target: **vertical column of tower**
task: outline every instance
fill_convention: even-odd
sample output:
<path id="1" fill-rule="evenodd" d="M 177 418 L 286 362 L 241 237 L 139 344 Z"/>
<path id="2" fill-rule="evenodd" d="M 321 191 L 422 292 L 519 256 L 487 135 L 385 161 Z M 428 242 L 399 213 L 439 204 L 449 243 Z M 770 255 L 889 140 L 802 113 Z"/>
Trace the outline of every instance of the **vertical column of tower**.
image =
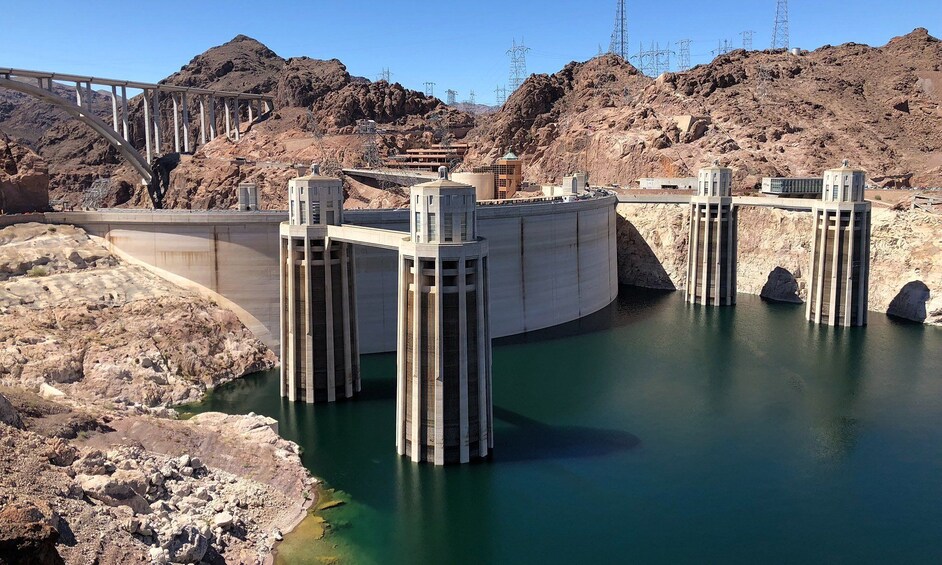
<path id="1" fill-rule="evenodd" d="M 732 170 L 714 162 L 713 166 L 701 169 L 698 178 L 698 192 L 691 199 L 685 298 L 687 302 L 718 306 L 735 304 L 736 296 L 737 240 L 737 215 L 732 203 L 731 192 Z"/>
<path id="2" fill-rule="evenodd" d="M 282 354 L 281 395 L 291 400 L 302 400 L 309 403 L 334 401 L 341 398 L 351 398 L 360 390 L 354 259 L 349 244 L 331 241 L 327 234 L 327 226 L 342 224 L 343 191 L 341 180 L 320 176 L 316 169 L 309 175 L 289 180 L 289 221 L 281 224 L 281 348 Z"/>
<path id="3" fill-rule="evenodd" d="M 439 180 L 411 187 L 411 238 L 399 248 L 399 302 L 397 376 L 397 452 L 417 462 L 429 462 L 439 465 L 465 462 L 487 456 L 493 446 L 492 431 L 490 338 L 488 326 L 486 242 L 475 234 L 475 191 L 472 186 L 451 182 L 443 171 Z"/>
<path id="4" fill-rule="evenodd" d="M 871 204 L 864 200 L 865 172 L 851 167 L 845 159 L 841 168 L 825 171 L 821 201 L 815 203 L 813 210 L 814 227 L 808 297 L 806 305 L 806 318 L 811 322 L 834 326 L 861 326 L 867 324 L 871 217 Z"/>

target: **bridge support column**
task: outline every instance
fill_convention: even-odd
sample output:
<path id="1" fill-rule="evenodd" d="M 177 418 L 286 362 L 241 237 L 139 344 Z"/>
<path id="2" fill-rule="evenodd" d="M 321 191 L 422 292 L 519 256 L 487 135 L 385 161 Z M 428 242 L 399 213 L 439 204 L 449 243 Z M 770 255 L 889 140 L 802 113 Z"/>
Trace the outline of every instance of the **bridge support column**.
<path id="1" fill-rule="evenodd" d="M 841 168 L 829 170 L 824 173 L 823 198 L 813 206 L 814 228 L 806 317 L 811 322 L 833 326 L 862 326 L 867 324 L 871 222 L 871 203 L 864 201 L 865 172 L 861 170 L 852 169 L 846 160 Z"/>
<path id="2" fill-rule="evenodd" d="M 228 139 L 232 139 L 231 132 L 231 110 L 230 103 L 228 98 L 224 98 L 225 124 L 226 136 Z"/>
<path id="3" fill-rule="evenodd" d="M 121 87 L 122 109 L 122 127 L 123 139 L 129 142 L 129 117 L 128 108 L 127 89 L 126 85 Z M 146 101 L 146 95 L 145 97 L 145 103 Z M 149 160 L 147 164 L 150 164 Z"/>
<path id="4" fill-rule="evenodd" d="M 160 156 L 161 152 L 161 135 L 160 120 L 159 97 L 160 93 L 158 88 L 153 91 L 153 109 L 152 113 L 154 136 L 154 157 Z"/>
<path id="5" fill-rule="evenodd" d="M 281 233 L 282 355 L 281 388 L 284 397 L 309 403 L 330 402 L 340 399 L 351 398 L 360 391 L 360 377 L 356 323 L 354 255 L 349 243 L 331 242 L 327 235 L 327 225 L 340 225 L 342 218 L 343 187 L 340 180 L 313 175 L 289 180 L 289 221 L 281 224 Z"/>
<path id="6" fill-rule="evenodd" d="M 688 259 L 685 294 L 685 302 L 707 305 L 726 306 L 735 304 L 736 297 L 737 241 L 737 212 L 732 204 L 731 191 L 732 170 L 715 164 L 711 167 L 700 169 L 698 183 L 698 194 L 691 198 L 688 246 Z"/>
<path id="7" fill-rule="evenodd" d="M 152 137 L 151 132 L 152 124 L 150 106 L 150 91 L 144 89 L 143 95 L 144 123 L 145 135 L 146 157 L 147 163 L 150 167 L 153 161 L 152 154 Z"/>
<path id="8" fill-rule="evenodd" d="M 184 152 L 189 153 L 190 149 L 189 139 L 190 135 L 189 117 L 188 102 L 186 92 L 181 93 L 182 107 L 182 119 L 183 141 L 183 148 Z"/>
<path id="9" fill-rule="evenodd" d="M 180 134 L 179 119 L 178 94 L 171 91 L 173 117 L 174 137 L 174 145 L 176 154 L 180 152 Z"/>
<path id="10" fill-rule="evenodd" d="M 206 144 L 206 120 L 205 107 L 204 102 L 205 96 L 200 96 L 199 99 L 200 130 L 200 144 L 201 146 Z"/>
<path id="11" fill-rule="evenodd" d="M 211 141 L 215 139 L 217 135 L 216 110 L 216 106 L 217 104 L 215 96 L 210 96 L 210 139 Z"/>
<path id="12" fill-rule="evenodd" d="M 493 447 L 491 383 L 491 347 L 488 324 L 487 289 L 487 244 L 474 235 L 475 188 L 443 179 L 411 187 L 412 237 L 399 248 L 399 304 L 397 372 L 397 452 L 416 462 L 430 462 L 435 464 L 464 463 L 487 456 Z"/>
<path id="13" fill-rule="evenodd" d="M 235 98 L 234 108 L 234 112 L 235 140 L 238 141 L 240 140 L 240 111 L 241 101 L 239 98 Z"/>

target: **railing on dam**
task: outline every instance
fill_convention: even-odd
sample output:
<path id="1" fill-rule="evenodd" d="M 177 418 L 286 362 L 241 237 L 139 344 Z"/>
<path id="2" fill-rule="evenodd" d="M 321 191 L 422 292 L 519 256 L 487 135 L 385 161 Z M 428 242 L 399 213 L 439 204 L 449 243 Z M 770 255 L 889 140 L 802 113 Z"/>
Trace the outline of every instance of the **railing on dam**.
<path id="1" fill-rule="evenodd" d="M 734 206 L 764 207 L 798 211 L 811 211 L 813 204 L 817 200 L 807 199 L 795 199 L 760 197 L 750 197 L 740 196 L 732 198 Z M 633 195 L 617 194 L 618 204 L 690 204 L 691 195 Z"/>

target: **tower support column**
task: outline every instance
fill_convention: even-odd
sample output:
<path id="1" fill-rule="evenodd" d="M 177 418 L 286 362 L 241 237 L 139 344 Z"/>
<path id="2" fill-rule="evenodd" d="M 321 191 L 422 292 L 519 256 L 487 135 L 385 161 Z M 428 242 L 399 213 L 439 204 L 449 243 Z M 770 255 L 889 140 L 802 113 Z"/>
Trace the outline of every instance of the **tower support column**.
<path id="1" fill-rule="evenodd" d="M 737 214 L 731 198 L 731 188 L 732 170 L 715 164 L 711 167 L 700 169 L 697 195 L 691 198 L 687 273 L 685 302 L 727 307 L 736 303 L 737 239 Z"/>

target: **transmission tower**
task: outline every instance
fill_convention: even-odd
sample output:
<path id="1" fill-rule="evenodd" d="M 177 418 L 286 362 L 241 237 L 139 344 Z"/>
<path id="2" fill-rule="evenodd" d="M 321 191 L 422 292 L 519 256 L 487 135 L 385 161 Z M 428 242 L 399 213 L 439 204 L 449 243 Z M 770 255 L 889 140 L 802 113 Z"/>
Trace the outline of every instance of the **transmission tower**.
<path id="1" fill-rule="evenodd" d="M 743 49 L 747 51 L 751 51 L 753 47 L 753 43 L 754 31 L 748 30 L 740 33 L 742 37 L 742 45 Z"/>
<path id="2" fill-rule="evenodd" d="M 391 82 L 391 74 L 388 68 L 384 68 L 378 76 L 377 80 L 382 81 L 386 81 L 387 83 Z"/>
<path id="3" fill-rule="evenodd" d="M 510 68 L 510 77 L 509 84 L 511 93 L 516 91 L 525 79 L 527 75 L 526 64 L 526 54 L 529 48 L 525 47 L 523 41 L 518 45 L 514 40 L 511 48 L 507 52 L 511 59 Z"/>
<path id="4" fill-rule="evenodd" d="M 495 89 L 495 97 L 497 106 L 502 106 L 505 104 L 507 96 L 507 91 L 506 87 L 497 86 Z"/>
<path id="5" fill-rule="evenodd" d="M 625 8 L 625 0 L 618 0 L 616 10 L 614 29 L 612 33 L 610 47 L 610 52 L 619 56 L 623 59 L 627 61 L 629 57 L 628 48 L 627 14 Z"/>
<path id="6" fill-rule="evenodd" d="M 789 47 L 789 27 L 788 4 L 787 0 L 777 0 L 777 4 L 775 22 L 771 47 L 773 50 L 778 49 L 783 49 L 787 50 Z"/>
<path id="7" fill-rule="evenodd" d="M 446 104 L 451 106 L 454 105 L 456 101 L 456 97 L 458 93 L 457 91 L 449 88 L 446 92 Z"/>
<path id="8" fill-rule="evenodd" d="M 758 103 L 763 106 L 769 103 L 769 95 L 772 91 L 773 69 L 770 67 L 761 65 L 757 67 L 757 78 L 755 90 L 755 97 Z"/>
<path id="9" fill-rule="evenodd" d="M 677 44 L 679 51 L 679 56 L 678 71 L 687 71 L 690 67 L 690 49 L 691 39 L 682 39 Z"/>
<path id="10" fill-rule="evenodd" d="M 659 77 L 662 73 L 669 72 L 670 68 L 670 56 L 672 52 L 669 48 L 661 49 L 657 43 L 653 49 L 654 55 L 654 61 L 655 75 Z M 669 41 L 667 45 L 670 45 Z"/>
<path id="11" fill-rule="evenodd" d="M 470 90 L 469 95 L 469 103 L 473 108 L 475 104 L 475 92 L 474 90 Z"/>
<path id="12" fill-rule="evenodd" d="M 425 82 L 424 85 L 425 91 L 425 95 L 429 97 L 433 97 L 434 95 L 434 87 L 436 83 L 432 82 Z"/>
<path id="13" fill-rule="evenodd" d="M 634 57 L 638 62 L 638 67 L 644 75 L 655 77 L 665 72 L 669 71 L 671 49 L 661 49 L 658 43 L 652 42 L 650 50 L 644 50 L 643 45 L 640 46 L 638 54 Z"/>
<path id="14" fill-rule="evenodd" d="M 732 50 L 732 43 L 728 40 L 718 40 L 718 45 L 717 49 L 710 51 L 715 56 L 724 55 Z"/>

